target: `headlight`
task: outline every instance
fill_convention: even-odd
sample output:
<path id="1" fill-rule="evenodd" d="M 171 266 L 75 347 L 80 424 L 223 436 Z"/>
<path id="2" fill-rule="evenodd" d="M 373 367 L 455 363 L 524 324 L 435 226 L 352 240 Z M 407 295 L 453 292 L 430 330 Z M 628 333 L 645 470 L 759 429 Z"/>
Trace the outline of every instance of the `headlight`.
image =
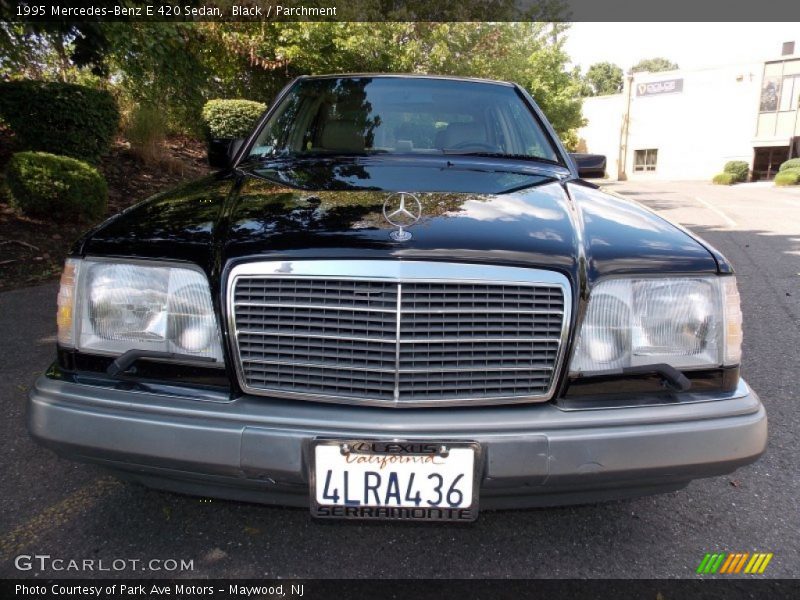
<path id="1" fill-rule="evenodd" d="M 220 337 L 206 277 L 200 270 L 181 266 L 118 262 L 103 260 L 81 260 L 69 259 L 66 264 L 59 296 L 59 342 L 63 345 L 90 352 L 120 355 L 132 349 L 174 353 L 222 360 Z"/>
<path id="2" fill-rule="evenodd" d="M 665 363 L 677 368 L 697 368 L 739 364 L 741 355 L 741 315 L 735 277 L 709 277 L 618 279 L 601 281 L 592 290 L 585 318 L 582 324 L 570 369 L 571 374 L 596 373 L 630 367 Z"/>

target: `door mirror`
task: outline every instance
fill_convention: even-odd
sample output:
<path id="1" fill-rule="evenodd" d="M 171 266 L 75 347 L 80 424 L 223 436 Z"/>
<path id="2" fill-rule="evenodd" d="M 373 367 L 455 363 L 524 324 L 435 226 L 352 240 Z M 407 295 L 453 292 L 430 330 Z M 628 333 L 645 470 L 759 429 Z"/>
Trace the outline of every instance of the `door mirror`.
<path id="1" fill-rule="evenodd" d="M 606 171 L 606 158 L 604 155 L 580 153 L 569 153 L 577 167 L 579 177 L 583 179 L 590 178 L 601 178 L 605 177 Z"/>
<path id="2" fill-rule="evenodd" d="M 229 168 L 233 164 L 233 160 L 244 142 L 244 138 L 211 138 L 208 144 L 208 161 L 210 166 L 221 169 Z"/>

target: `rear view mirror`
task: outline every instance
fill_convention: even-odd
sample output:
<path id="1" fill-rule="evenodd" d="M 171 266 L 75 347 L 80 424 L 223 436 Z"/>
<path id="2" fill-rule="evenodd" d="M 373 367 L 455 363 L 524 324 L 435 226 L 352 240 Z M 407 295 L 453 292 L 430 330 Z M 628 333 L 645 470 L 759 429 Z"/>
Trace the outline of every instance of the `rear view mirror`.
<path id="1" fill-rule="evenodd" d="M 579 177 L 584 179 L 587 178 L 603 178 L 606 174 L 606 158 L 604 155 L 581 153 L 569 153 L 577 167 Z"/>

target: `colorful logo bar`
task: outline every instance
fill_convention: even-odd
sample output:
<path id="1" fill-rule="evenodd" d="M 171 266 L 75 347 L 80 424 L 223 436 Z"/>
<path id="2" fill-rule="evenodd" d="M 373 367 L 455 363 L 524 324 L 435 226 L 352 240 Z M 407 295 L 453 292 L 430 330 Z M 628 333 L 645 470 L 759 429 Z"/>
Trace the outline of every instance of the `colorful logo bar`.
<path id="1" fill-rule="evenodd" d="M 773 553 L 752 553 L 744 552 L 742 553 L 706 553 L 696 571 L 697 574 L 762 574 L 766 569 L 773 556 Z"/>

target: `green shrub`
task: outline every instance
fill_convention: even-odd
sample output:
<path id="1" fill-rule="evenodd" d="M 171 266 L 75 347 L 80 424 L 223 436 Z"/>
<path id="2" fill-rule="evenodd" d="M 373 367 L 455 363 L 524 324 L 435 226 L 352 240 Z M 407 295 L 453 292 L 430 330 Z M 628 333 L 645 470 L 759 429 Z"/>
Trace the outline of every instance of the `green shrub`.
<path id="1" fill-rule="evenodd" d="M 788 169 L 800 169 L 800 158 L 794 158 L 786 161 L 781 164 L 778 171 L 784 171 Z"/>
<path id="2" fill-rule="evenodd" d="M 14 133 L 18 146 L 23 150 L 33 150 L 55 153 L 95 162 L 107 151 L 119 125 L 119 112 L 113 96 L 107 91 L 58 82 L 22 81 L 0 82 L 0 120 L 5 121 Z"/>
<path id="3" fill-rule="evenodd" d="M 775 176 L 774 182 L 776 186 L 783 186 L 796 185 L 800 183 L 800 170 L 789 169 L 780 172 Z"/>
<path id="4" fill-rule="evenodd" d="M 713 184 L 722 185 L 731 185 L 736 182 L 736 177 L 733 173 L 724 172 L 718 174 L 714 176 L 713 181 L 712 179 Z"/>
<path id="5" fill-rule="evenodd" d="M 125 120 L 124 129 L 125 136 L 131 145 L 132 152 L 146 164 L 161 164 L 165 159 L 165 141 L 168 127 L 167 118 L 164 111 L 154 106 L 142 105 L 133 109 Z"/>
<path id="6" fill-rule="evenodd" d="M 747 162 L 743 161 L 730 161 L 725 164 L 722 172 L 733 174 L 735 182 L 743 182 L 747 181 L 749 170 L 749 166 Z"/>
<path id="7" fill-rule="evenodd" d="M 76 220 L 82 217 L 94 219 L 102 216 L 106 212 L 108 194 L 106 181 L 93 166 L 73 158 L 38 152 L 21 152 L 12 155 L 6 168 L 5 179 L 12 205 L 16 206 L 26 215 L 42 218 Z"/>
<path id="8" fill-rule="evenodd" d="M 243 138 L 251 132 L 259 118 L 266 109 L 266 105 L 262 103 L 248 100 L 233 100 L 215 99 L 207 102 L 203 107 L 202 116 L 211 138 Z"/>

